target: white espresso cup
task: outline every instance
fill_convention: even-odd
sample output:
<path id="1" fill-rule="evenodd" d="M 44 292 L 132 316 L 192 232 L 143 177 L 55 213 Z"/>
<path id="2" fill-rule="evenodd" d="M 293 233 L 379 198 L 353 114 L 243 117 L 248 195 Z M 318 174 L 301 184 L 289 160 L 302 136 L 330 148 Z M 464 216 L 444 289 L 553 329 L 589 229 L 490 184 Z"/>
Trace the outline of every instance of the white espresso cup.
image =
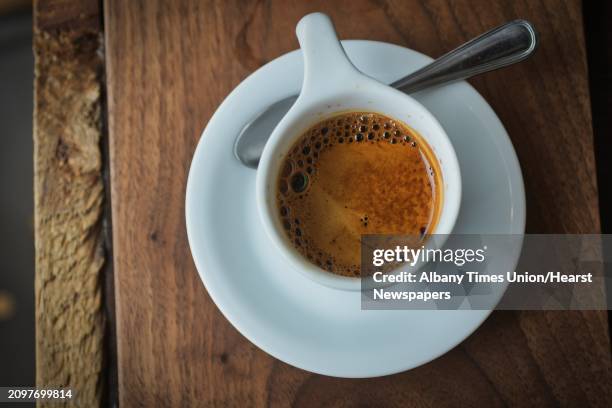
<path id="1" fill-rule="evenodd" d="M 457 219 L 461 198 L 461 180 L 459 166 L 455 151 L 443 128 L 431 113 L 412 97 L 367 76 L 355 68 L 347 57 L 337 37 L 331 21 L 327 15 L 320 13 L 312 13 L 302 18 L 297 26 L 296 31 L 304 59 L 304 78 L 301 93 L 293 106 L 275 128 L 266 144 L 258 166 L 256 182 L 256 201 L 264 229 L 273 243 L 295 270 L 326 286 L 343 290 L 360 290 L 364 287 L 361 278 L 340 276 L 327 271 L 312 263 L 293 247 L 283 228 L 277 202 L 277 183 L 283 160 L 297 139 L 313 125 L 335 114 L 348 111 L 375 112 L 403 122 L 416 131 L 429 145 L 438 161 L 441 172 L 442 186 L 441 208 L 438 221 L 432 234 L 443 235 L 450 234 Z M 436 245 L 442 244 L 438 238 Z"/>

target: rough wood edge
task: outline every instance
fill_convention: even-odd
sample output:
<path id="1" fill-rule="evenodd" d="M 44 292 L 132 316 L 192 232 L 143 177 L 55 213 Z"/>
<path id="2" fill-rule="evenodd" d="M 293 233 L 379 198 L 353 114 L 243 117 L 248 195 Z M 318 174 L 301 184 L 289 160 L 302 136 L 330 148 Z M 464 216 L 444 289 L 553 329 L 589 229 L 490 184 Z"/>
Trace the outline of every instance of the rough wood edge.
<path id="1" fill-rule="evenodd" d="M 105 386 L 105 355 L 104 271 L 105 259 L 103 226 L 104 206 L 103 162 L 100 144 L 102 136 L 101 113 L 103 58 L 99 3 L 95 0 L 41 0 L 34 3 L 34 34 L 33 47 L 35 59 L 34 98 L 34 174 L 36 266 L 35 279 L 36 335 L 36 381 L 38 387 L 70 387 L 76 394 L 75 404 L 62 404 L 92 407 L 103 405 Z M 40 405 L 59 406 L 55 403 Z"/>

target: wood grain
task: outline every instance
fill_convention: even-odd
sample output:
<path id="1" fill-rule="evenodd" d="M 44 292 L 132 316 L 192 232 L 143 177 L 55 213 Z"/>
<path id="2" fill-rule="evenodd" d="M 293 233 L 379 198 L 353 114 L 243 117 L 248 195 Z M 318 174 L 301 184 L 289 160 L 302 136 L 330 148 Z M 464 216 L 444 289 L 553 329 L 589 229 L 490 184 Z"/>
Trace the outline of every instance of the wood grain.
<path id="1" fill-rule="evenodd" d="M 100 146 L 101 130 L 101 71 L 104 65 L 99 52 L 102 44 L 99 3 L 94 0 L 81 2 L 69 1 L 37 1 L 34 8 L 35 100 L 34 124 L 36 273 L 35 278 L 36 324 L 36 380 L 38 388 L 69 387 L 77 392 L 79 406 L 95 407 L 102 404 L 104 393 L 104 348 L 105 322 L 103 305 L 102 271 L 105 259 L 101 229 L 104 195 Z M 58 406 L 56 402 L 41 405 Z"/>
<path id="2" fill-rule="evenodd" d="M 253 70 L 270 60 L 298 46 L 292 31 L 299 18 L 310 11 L 324 11 L 332 16 L 341 38 L 359 38 L 393 42 L 436 57 L 488 29 L 514 18 L 528 18 L 539 28 L 542 44 L 535 57 L 526 63 L 477 78 L 472 82 L 497 112 L 514 142 L 524 173 L 528 199 L 528 231 L 543 233 L 599 232 L 599 222 L 581 8 L 579 1 L 366 1 L 156 1 L 105 1 L 105 12 L 114 251 L 118 341 L 119 394 L 121 406 L 287 406 L 507 406 L 610 406 L 612 377 L 606 312 L 496 312 L 465 342 L 437 360 L 403 374 L 368 380 L 337 379 L 307 373 L 271 358 L 247 341 L 223 318 L 202 286 L 190 257 L 184 225 L 184 196 L 188 167 L 202 129 L 225 96 Z"/>

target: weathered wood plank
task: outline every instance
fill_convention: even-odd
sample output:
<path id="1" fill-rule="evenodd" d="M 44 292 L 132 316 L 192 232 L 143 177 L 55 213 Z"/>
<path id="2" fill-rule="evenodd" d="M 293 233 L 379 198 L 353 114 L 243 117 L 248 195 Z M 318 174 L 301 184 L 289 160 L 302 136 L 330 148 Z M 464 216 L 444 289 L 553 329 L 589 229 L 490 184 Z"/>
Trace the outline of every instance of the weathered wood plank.
<path id="1" fill-rule="evenodd" d="M 104 347 L 105 321 L 103 303 L 103 281 L 102 272 L 105 261 L 101 224 L 103 215 L 104 189 L 102 177 L 101 135 L 101 74 L 103 67 L 99 2 L 95 0 L 79 1 L 40 1 L 35 2 L 34 38 L 35 70 L 34 154 L 35 170 L 35 226 L 36 272 L 35 276 L 37 381 L 38 387 L 71 387 L 76 393 L 78 406 L 96 407 L 101 405 L 104 397 Z"/>

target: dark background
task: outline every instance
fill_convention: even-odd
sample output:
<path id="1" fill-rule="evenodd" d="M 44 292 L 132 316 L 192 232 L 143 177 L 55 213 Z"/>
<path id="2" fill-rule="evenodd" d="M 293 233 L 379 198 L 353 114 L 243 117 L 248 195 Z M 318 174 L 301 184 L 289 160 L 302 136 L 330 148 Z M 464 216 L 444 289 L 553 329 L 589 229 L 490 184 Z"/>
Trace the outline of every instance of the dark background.
<path id="1" fill-rule="evenodd" d="M 34 304 L 33 179 L 33 143 L 32 132 L 33 86 L 32 21 L 31 8 L 18 5 L 6 9 L 0 4 L 0 386 L 19 386 L 33 385 L 35 381 Z"/>
<path id="2" fill-rule="evenodd" d="M 612 136 L 611 132 L 612 98 L 611 92 L 612 70 L 612 63 L 610 49 L 612 42 L 612 16 L 610 4 L 607 0 L 587 1 L 583 1 L 583 10 L 588 66 L 596 162 L 599 196 L 599 205 L 602 233 L 612 234 Z M 609 335 L 612 327 L 612 315 L 608 311 L 608 319 Z M 612 288 L 607 288 L 607 293 L 612 293 Z M 611 270 L 607 270 L 608 275 L 612 274 Z M 608 306 L 612 300 L 608 299 Z"/>

